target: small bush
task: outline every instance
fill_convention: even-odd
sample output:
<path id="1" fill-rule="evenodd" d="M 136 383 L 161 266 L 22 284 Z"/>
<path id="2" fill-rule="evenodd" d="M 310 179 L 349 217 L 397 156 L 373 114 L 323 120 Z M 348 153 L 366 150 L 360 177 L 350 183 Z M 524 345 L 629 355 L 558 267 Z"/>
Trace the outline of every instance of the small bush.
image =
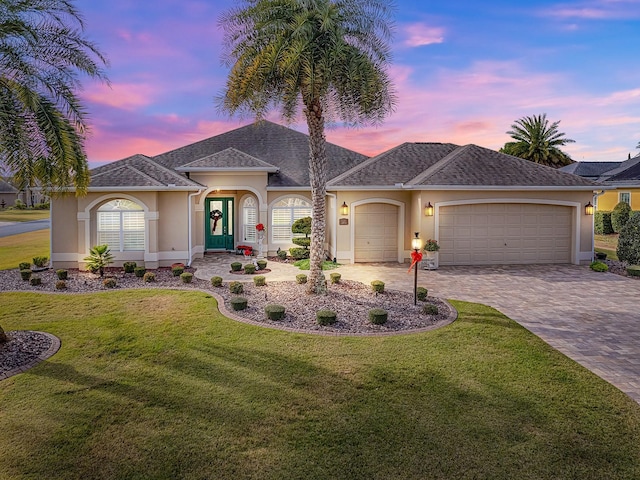
<path id="1" fill-rule="evenodd" d="M 179 267 L 172 267 L 171 271 L 172 271 L 173 276 L 182 276 L 182 275 L 184 272 L 184 267 Z"/>
<path id="2" fill-rule="evenodd" d="M 63 290 L 67 288 L 66 282 L 63 280 L 58 280 L 55 285 L 55 288 L 58 290 Z"/>
<path id="3" fill-rule="evenodd" d="M 303 274 L 300 274 L 296 275 L 296 283 L 299 284 L 306 284 L 307 282 L 307 275 Z"/>
<path id="4" fill-rule="evenodd" d="M 257 260 L 257 262 L 256 262 L 258 266 L 259 270 L 263 270 L 266 269 L 267 265 L 267 261 L 265 260 Z"/>
<path id="5" fill-rule="evenodd" d="M 192 283 L 193 275 L 193 274 L 189 272 L 185 272 L 181 274 L 180 275 L 181 281 L 186 284 L 188 283 Z"/>
<path id="6" fill-rule="evenodd" d="M 319 310 L 316 314 L 316 319 L 318 324 L 323 326 L 336 324 L 337 318 L 337 312 L 330 310 Z"/>
<path id="7" fill-rule="evenodd" d="M 287 258 L 287 254 L 286 250 L 278 250 L 277 253 L 278 258 L 282 260 L 284 260 Z"/>
<path id="8" fill-rule="evenodd" d="M 45 267 L 48 261 L 48 257 L 42 256 L 37 256 L 32 259 L 33 263 L 36 267 L 41 268 Z"/>
<path id="9" fill-rule="evenodd" d="M 38 286 L 42 284 L 41 279 L 39 276 L 33 275 L 35 276 L 31 276 L 30 281 L 30 285 L 33 286 Z"/>
<path id="10" fill-rule="evenodd" d="M 603 211 L 596 211 L 594 217 L 594 230 L 595 234 L 604 235 L 613 234 L 614 232 L 611 221 L 611 212 Z"/>
<path id="11" fill-rule="evenodd" d="M 376 293 L 383 293 L 385 285 L 383 281 L 375 280 L 371 282 L 372 290 Z"/>
<path id="12" fill-rule="evenodd" d="M 617 255 L 620 261 L 625 261 L 630 264 L 635 265 L 640 265 L 640 212 L 634 212 L 633 214 L 626 224 L 621 230 L 618 240 Z"/>
<path id="13" fill-rule="evenodd" d="M 105 278 L 103 282 L 103 286 L 106 288 L 115 288 L 117 283 L 115 278 Z"/>
<path id="14" fill-rule="evenodd" d="M 628 266 L 626 269 L 628 275 L 631 276 L 640 277 L 640 265 L 631 265 L 633 266 Z"/>
<path id="15" fill-rule="evenodd" d="M 341 279 L 341 274 L 339 273 L 331 273 L 330 276 L 330 283 L 333 284 L 339 284 Z"/>
<path id="16" fill-rule="evenodd" d="M 29 280 L 32 274 L 32 271 L 29 269 L 22 269 L 24 270 L 20 270 L 20 273 L 22 280 L 27 281 Z"/>
<path id="17" fill-rule="evenodd" d="M 619 202 L 611 213 L 611 224 L 613 229 L 615 233 L 620 233 L 622 229 L 626 224 L 630 218 L 631 210 L 630 205 L 624 202 Z"/>
<path id="18" fill-rule="evenodd" d="M 434 304 L 426 303 L 428 304 L 423 305 L 422 310 L 423 314 L 428 315 L 438 315 L 439 311 L 438 306 Z"/>
<path id="19" fill-rule="evenodd" d="M 310 250 L 308 250 L 304 248 L 295 248 L 295 247 L 289 249 L 290 254 L 293 259 L 297 260 L 306 259 L 310 257 Z"/>
<path id="20" fill-rule="evenodd" d="M 234 311 L 239 311 L 244 310 L 247 308 L 248 302 L 247 298 L 241 297 L 234 297 L 229 300 L 231 306 Z"/>
<path id="21" fill-rule="evenodd" d="M 145 273 L 146 273 L 146 268 L 144 267 L 135 267 L 134 269 L 134 273 L 136 277 L 141 278 L 143 278 Z"/>
<path id="22" fill-rule="evenodd" d="M 123 263 L 123 268 L 125 273 L 134 273 L 135 268 L 137 267 L 137 263 L 135 262 L 128 261 Z"/>
<path id="23" fill-rule="evenodd" d="M 151 272 L 145 272 L 142 278 L 145 283 L 152 283 L 156 281 L 156 277 L 155 273 Z"/>
<path id="24" fill-rule="evenodd" d="M 307 249 L 310 245 L 310 243 L 311 239 L 307 237 L 296 237 L 291 239 L 292 243 L 293 243 L 298 246 Z"/>
<path id="25" fill-rule="evenodd" d="M 40 202 L 42 203 L 37 203 L 33 205 L 33 209 L 36 210 L 49 210 L 50 206 L 51 205 L 47 202 Z"/>
<path id="26" fill-rule="evenodd" d="M 223 278 L 219 276 L 213 276 L 210 281 L 212 286 L 215 287 L 221 287 L 223 282 Z"/>
<path id="27" fill-rule="evenodd" d="M 285 315 L 285 307 L 281 305 L 275 304 L 270 304 L 265 306 L 265 311 L 266 315 L 269 320 L 277 321 L 283 319 Z"/>
<path id="28" fill-rule="evenodd" d="M 385 309 L 375 308 L 368 312 L 368 317 L 370 322 L 375 325 L 381 325 L 387 322 L 388 317 L 388 313 Z"/>
<path id="29" fill-rule="evenodd" d="M 67 280 L 68 276 L 68 271 L 64 269 L 57 269 L 56 272 L 57 278 L 60 280 Z"/>
<path id="30" fill-rule="evenodd" d="M 265 286 L 266 284 L 266 279 L 265 277 L 260 275 L 253 278 L 254 284 L 257 286 Z"/>
<path id="31" fill-rule="evenodd" d="M 595 261 L 590 264 L 590 268 L 594 271 L 599 272 L 607 272 L 608 270 L 608 266 L 604 263 L 599 261 Z"/>
<path id="32" fill-rule="evenodd" d="M 428 296 L 428 289 L 427 289 L 423 287 L 418 287 L 417 290 L 417 299 L 421 301 L 426 301 Z"/>
<path id="33" fill-rule="evenodd" d="M 20 263 L 19 264 L 19 270 L 30 270 L 31 268 L 31 264 L 27 262 L 22 262 Z"/>
<path id="34" fill-rule="evenodd" d="M 233 272 L 237 272 L 241 270 L 242 268 L 242 264 L 239 262 L 234 262 L 230 264 L 231 268 L 231 269 Z"/>
<path id="35" fill-rule="evenodd" d="M 27 206 L 22 200 L 18 199 L 17 198 L 14 202 L 14 208 L 18 210 L 23 210 L 27 208 Z"/>
<path id="36" fill-rule="evenodd" d="M 235 294 L 239 294 L 243 293 L 243 286 L 242 282 L 234 281 L 229 283 L 229 287 L 230 293 Z"/>
<path id="37" fill-rule="evenodd" d="M 247 264 L 244 266 L 244 270 L 245 274 L 254 274 L 256 270 L 256 268 L 254 264 Z"/>

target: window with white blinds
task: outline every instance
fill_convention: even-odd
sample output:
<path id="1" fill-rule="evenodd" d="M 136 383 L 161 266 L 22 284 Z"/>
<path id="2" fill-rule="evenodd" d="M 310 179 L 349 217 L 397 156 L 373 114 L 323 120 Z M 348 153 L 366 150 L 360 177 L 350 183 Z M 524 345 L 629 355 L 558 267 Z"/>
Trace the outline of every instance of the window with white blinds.
<path id="1" fill-rule="evenodd" d="M 272 238 L 274 242 L 290 242 L 293 235 L 291 231 L 292 224 L 298 219 L 311 216 L 312 212 L 311 204 L 307 201 L 303 199 L 295 197 L 290 197 L 281 200 L 276 203 L 272 209 L 271 220 Z M 305 235 L 297 234 L 295 236 L 303 236 Z"/>
<path id="2" fill-rule="evenodd" d="M 141 206 L 131 201 L 123 199 L 117 199 L 106 203 L 99 208 L 97 212 L 97 244 L 107 244 L 112 251 L 136 251 L 145 249 L 145 229 L 144 212 Z"/>
<path id="3" fill-rule="evenodd" d="M 249 242 L 256 242 L 256 231 L 255 227 L 258 222 L 257 221 L 258 216 L 256 200 L 252 197 L 247 197 L 243 203 L 243 217 L 244 241 Z"/>

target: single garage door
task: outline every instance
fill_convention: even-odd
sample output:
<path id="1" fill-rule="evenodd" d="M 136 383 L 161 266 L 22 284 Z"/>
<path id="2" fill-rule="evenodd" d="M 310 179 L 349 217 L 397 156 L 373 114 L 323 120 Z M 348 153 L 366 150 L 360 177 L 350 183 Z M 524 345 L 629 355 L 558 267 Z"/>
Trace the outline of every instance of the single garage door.
<path id="1" fill-rule="evenodd" d="M 398 206 L 382 203 L 371 203 L 358 206 L 355 209 L 354 224 L 355 242 L 355 262 L 385 262 L 398 261 Z"/>
<path id="2" fill-rule="evenodd" d="M 538 263 L 571 263 L 572 223 L 572 208 L 563 206 L 532 204 L 475 204 L 444 207 L 439 209 L 439 238 L 441 246 L 439 261 L 443 265 L 533 264 Z"/>

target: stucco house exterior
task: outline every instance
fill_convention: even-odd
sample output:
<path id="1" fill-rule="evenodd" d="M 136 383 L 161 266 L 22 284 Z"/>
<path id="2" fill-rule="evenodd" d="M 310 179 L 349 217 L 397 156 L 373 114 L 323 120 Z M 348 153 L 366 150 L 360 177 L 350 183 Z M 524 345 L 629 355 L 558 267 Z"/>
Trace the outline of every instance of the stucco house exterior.
<path id="1" fill-rule="evenodd" d="M 405 262 L 411 255 L 411 240 L 417 231 L 422 239 L 437 239 L 441 245 L 440 265 L 559 263 L 586 263 L 593 255 L 593 217 L 585 214 L 585 205 L 593 200 L 598 183 L 474 145 L 461 146 L 445 143 L 405 143 L 372 158 L 332 144 L 327 145 L 328 164 L 326 254 L 342 262 Z M 91 246 L 108 242 L 117 264 L 131 260 L 152 268 L 179 262 L 189 263 L 209 252 L 232 251 L 239 245 L 257 246 L 256 224 L 261 223 L 266 227 L 265 243 L 269 254 L 291 247 L 291 223 L 311 213 L 308 167 L 308 137 L 304 134 L 268 121 L 242 127 L 153 157 L 139 154 L 93 169 L 87 196 L 77 197 L 71 192 L 51 201 L 52 236 L 51 259 L 56 268 L 82 267 Z"/>

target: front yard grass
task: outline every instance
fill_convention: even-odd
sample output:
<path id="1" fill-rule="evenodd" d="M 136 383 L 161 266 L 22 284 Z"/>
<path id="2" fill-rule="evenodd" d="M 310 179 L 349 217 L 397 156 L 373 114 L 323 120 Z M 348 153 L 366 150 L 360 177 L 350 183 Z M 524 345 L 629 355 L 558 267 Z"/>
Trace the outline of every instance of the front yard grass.
<path id="1" fill-rule="evenodd" d="M 128 479 L 132 478 L 299 479 L 575 479 L 636 478 L 640 468 L 640 406 L 618 390 L 558 352 L 496 310 L 477 304 L 453 302 L 461 317 L 450 326 L 428 333 L 371 338 L 313 336 L 266 329 L 232 321 L 219 314 L 214 298 L 200 291 L 123 291 L 85 295 L 1 293 L 2 325 L 6 330 L 27 329 L 46 331 L 61 337 L 63 347 L 55 356 L 25 373 L 0 382 L 0 478 Z"/>
<path id="2" fill-rule="evenodd" d="M 33 257 L 40 256 L 49 257 L 50 253 L 50 229 L 46 229 L 4 237 L 0 237 L 0 270 L 17 269 L 20 262 L 32 262 Z"/>
<path id="3" fill-rule="evenodd" d="M 50 214 L 49 210 L 20 210 L 17 209 L 13 210 L 0 210 L 0 221 L 7 222 L 20 222 L 40 220 L 49 218 Z"/>
<path id="4" fill-rule="evenodd" d="M 617 254 L 618 234 L 602 235 L 595 234 L 594 239 L 594 248 L 596 252 L 606 253 L 608 259 L 617 261 L 618 259 Z"/>

